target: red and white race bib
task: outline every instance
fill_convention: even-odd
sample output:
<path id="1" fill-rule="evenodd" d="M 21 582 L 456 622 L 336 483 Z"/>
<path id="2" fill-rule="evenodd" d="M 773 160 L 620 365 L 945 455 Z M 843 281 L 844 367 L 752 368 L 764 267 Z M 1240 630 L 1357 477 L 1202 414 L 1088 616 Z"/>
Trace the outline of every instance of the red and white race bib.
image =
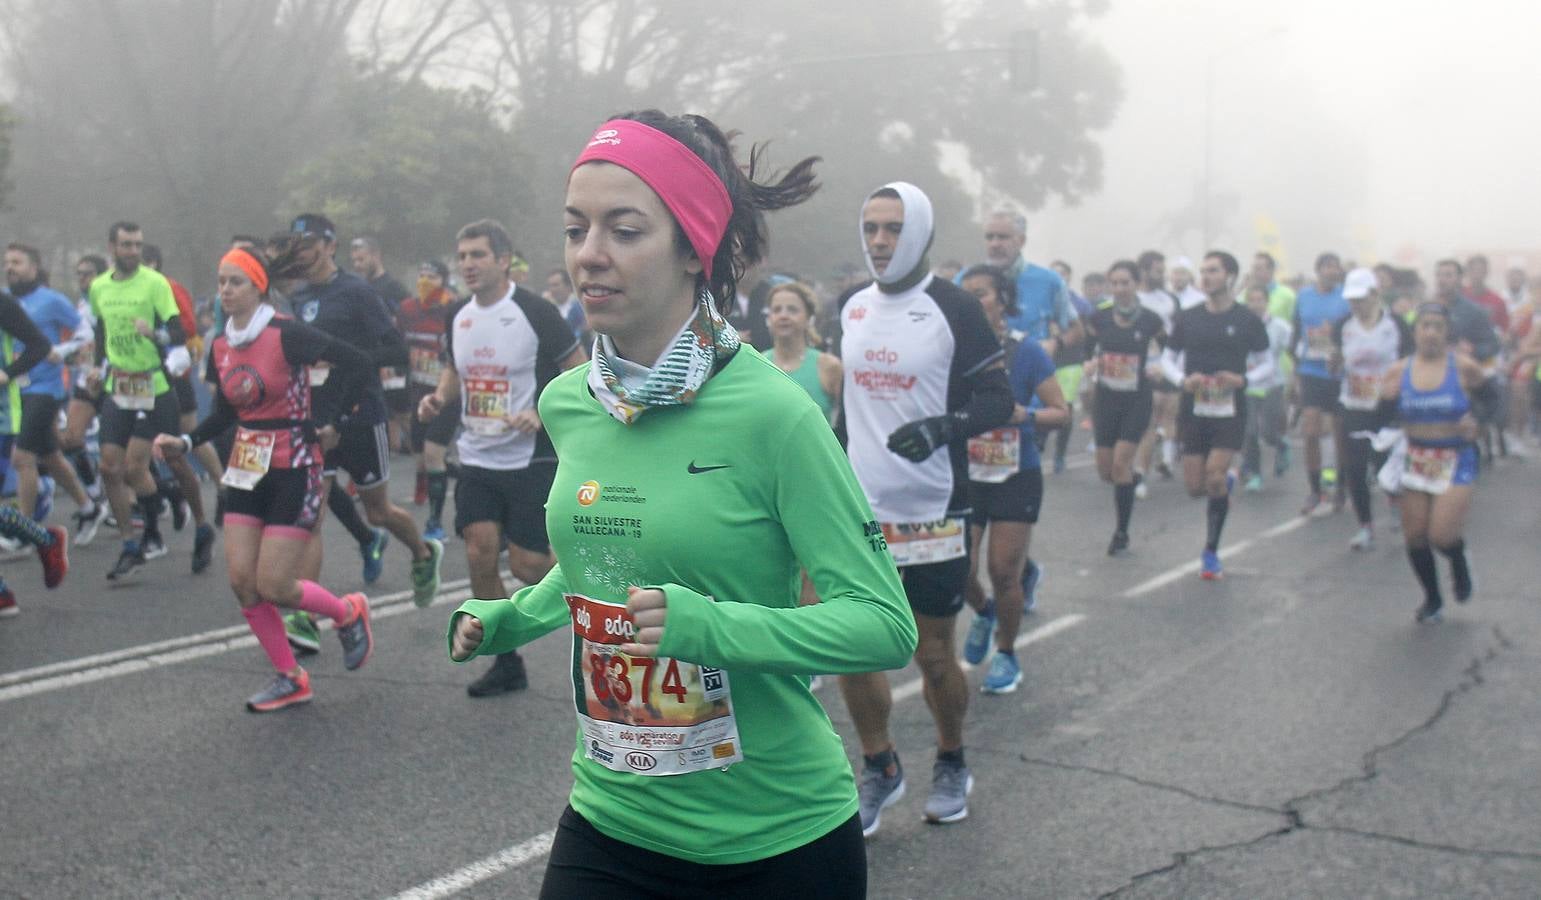
<path id="1" fill-rule="evenodd" d="M 1406 466 L 1401 483 L 1403 488 L 1441 495 L 1452 485 L 1459 458 L 1460 450 L 1456 448 L 1409 445 Z"/>
<path id="2" fill-rule="evenodd" d="M 1236 416 L 1235 395 L 1234 389 L 1221 387 L 1217 385 L 1211 384 L 1200 387 L 1194 395 L 1193 410 L 1194 415 L 1206 418 L 1227 418 Z"/>
<path id="3" fill-rule="evenodd" d="M 279 432 L 251 430 L 238 426 L 234 444 L 221 480 L 224 485 L 242 490 L 253 490 L 270 469 L 274 449 Z"/>
<path id="4" fill-rule="evenodd" d="M 897 566 L 921 565 L 946 561 L 964 556 L 967 552 L 966 537 L 967 524 L 963 518 L 950 518 L 928 523 L 881 523 L 882 532 Z"/>
<path id="5" fill-rule="evenodd" d="M 477 434 L 490 435 L 506 434 L 513 429 L 507 420 L 511 413 L 511 393 L 509 379 L 487 378 L 467 378 L 462 381 L 465 398 L 463 422 L 466 429 Z"/>
<path id="6" fill-rule="evenodd" d="M 1020 429 L 1011 426 L 991 430 L 971 438 L 967 442 L 970 480 L 985 483 L 1001 483 L 1018 472 L 1020 464 Z"/>
<path id="7" fill-rule="evenodd" d="M 636 628 L 624 605 L 573 594 L 566 594 L 575 634 L 572 674 L 583 690 L 574 698 L 586 756 L 610 770 L 653 776 L 672 775 L 723 768 L 743 759 L 727 672 L 665 657 L 635 657 L 621 652 L 618 645 L 632 640 Z"/>
<path id="8" fill-rule="evenodd" d="M 154 372 L 126 372 L 116 369 L 113 374 L 113 387 L 112 394 L 114 402 L 120 409 L 131 410 L 153 410 L 155 405 Z"/>
<path id="9" fill-rule="evenodd" d="M 1099 383 L 1108 390 L 1123 392 L 1132 392 L 1138 390 L 1139 380 L 1139 357 L 1135 354 L 1104 352 L 1099 356 Z"/>
<path id="10" fill-rule="evenodd" d="M 431 386 L 437 385 L 442 367 L 440 356 L 436 350 L 430 348 L 413 346 L 410 350 L 410 358 L 411 378 L 413 383 Z"/>

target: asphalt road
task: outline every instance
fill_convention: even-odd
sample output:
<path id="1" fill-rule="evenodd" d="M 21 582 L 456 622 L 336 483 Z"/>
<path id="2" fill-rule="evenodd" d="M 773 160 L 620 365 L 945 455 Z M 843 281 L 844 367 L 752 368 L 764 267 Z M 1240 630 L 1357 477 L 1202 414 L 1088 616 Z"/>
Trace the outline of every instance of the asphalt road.
<path id="1" fill-rule="evenodd" d="M 1113 500 L 1082 460 L 1049 483 L 1033 555 L 1048 567 L 1038 613 L 1025 623 L 1024 688 L 1009 697 L 972 696 L 966 746 L 978 782 L 967 821 L 940 828 L 922 823 L 933 730 L 910 670 L 896 673 L 895 733 L 911 789 L 868 844 L 873 898 L 1160 897 L 1541 897 L 1541 563 L 1541 461 L 1504 463 L 1484 474 L 1469 531 L 1479 596 L 1435 627 L 1413 625 L 1417 593 L 1389 515 L 1381 515 L 1379 550 L 1350 552 L 1351 515 L 1299 521 L 1300 474 L 1235 501 L 1227 532 L 1227 580 L 1205 584 L 1194 575 L 1204 512 L 1173 483 L 1158 483 L 1135 513 L 1133 557 L 1105 559 Z M 573 721 L 561 680 L 568 643 L 556 634 L 528 648 L 532 685 L 525 693 L 477 702 L 462 691 L 485 663 L 460 668 L 445 661 L 443 629 L 465 571 L 461 545 L 449 542 L 445 596 L 426 612 L 403 603 L 408 557 L 394 545 L 378 585 L 377 653 L 365 669 L 346 674 L 331 638 L 310 667 L 317 697 L 310 706 L 262 717 L 245 713 L 242 701 L 267 679 L 268 666 L 246 631 L 218 564 L 201 576 L 188 575 L 191 531 L 170 538 L 174 551 L 123 586 L 104 581 L 117 547 L 106 530 L 90 548 L 74 550 L 69 581 L 48 593 L 31 559 L 3 563 L 24 612 L 0 623 L 0 897 L 532 897 L 538 888 L 547 842 L 570 785 Z M 358 560 L 341 529 L 329 523 L 326 581 L 338 589 L 360 587 Z M 853 732 L 834 686 L 821 693 L 849 747 Z"/>

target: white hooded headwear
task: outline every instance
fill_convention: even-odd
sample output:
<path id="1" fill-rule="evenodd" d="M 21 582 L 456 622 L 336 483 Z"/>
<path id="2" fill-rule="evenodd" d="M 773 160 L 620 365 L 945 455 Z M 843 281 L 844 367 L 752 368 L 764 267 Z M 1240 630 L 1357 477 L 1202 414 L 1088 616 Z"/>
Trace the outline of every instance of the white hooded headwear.
<path id="1" fill-rule="evenodd" d="M 868 252 L 861 218 L 858 223 L 858 232 L 862 240 L 863 257 L 869 272 L 879 285 L 891 285 L 908 279 L 918 267 L 925 265 L 926 255 L 933 237 L 933 210 L 930 200 L 921 189 L 907 182 L 897 181 L 884 185 L 882 189 L 892 190 L 899 194 L 903 208 L 903 226 L 892 257 L 883 273 L 877 273 Z M 862 215 L 863 220 L 866 205 L 864 201 Z"/>

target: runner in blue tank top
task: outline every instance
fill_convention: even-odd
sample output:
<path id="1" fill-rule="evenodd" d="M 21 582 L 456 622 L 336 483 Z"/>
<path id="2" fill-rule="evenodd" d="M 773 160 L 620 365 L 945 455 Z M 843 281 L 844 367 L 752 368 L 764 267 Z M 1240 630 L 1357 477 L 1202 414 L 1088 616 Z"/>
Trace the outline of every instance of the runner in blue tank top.
<path id="1" fill-rule="evenodd" d="M 1410 562 L 1426 596 L 1415 617 L 1420 622 L 1439 622 L 1442 602 L 1433 550 L 1437 549 L 1450 560 L 1454 596 L 1458 602 L 1467 602 L 1473 593 L 1473 580 L 1465 552 L 1464 529 L 1477 472 L 1476 421 L 1471 412 L 1472 400 L 1494 394 L 1494 382 L 1475 361 L 1452 351 L 1449 342 L 1449 316 L 1443 304 L 1429 303 L 1419 307 L 1414 330 L 1415 352 L 1388 369 L 1382 387 L 1382 404 L 1400 417 L 1408 442 L 1400 505 L 1405 543 Z"/>

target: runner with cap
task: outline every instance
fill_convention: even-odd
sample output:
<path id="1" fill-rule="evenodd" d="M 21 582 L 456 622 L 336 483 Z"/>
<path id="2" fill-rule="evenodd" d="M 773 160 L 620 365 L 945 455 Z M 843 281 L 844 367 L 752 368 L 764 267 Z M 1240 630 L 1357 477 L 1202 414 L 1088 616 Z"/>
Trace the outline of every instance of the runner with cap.
<path id="1" fill-rule="evenodd" d="M 1389 313 L 1381 299 L 1374 271 L 1359 267 L 1347 274 L 1342 292 L 1354 312 L 1334 328 L 1331 371 L 1341 379 L 1340 400 L 1345 451 L 1337 466 L 1339 476 L 1346 484 L 1360 528 L 1350 542 L 1351 549 L 1365 551 L 1374 547 L 1373 516 L 1370 485 L 1387 458 L 1374 450 L 1370 437 L 1388 423 L 1379 399 L 1386 371 L 1413 350 L 1411 331 L 1401 319 Z"/>
<path id="2" fill-rule="evenodd" d="M 1179 309 L 1188 309 L 1206 302 L 1206 295 L 1194 284 L 1195 266 L 1187 256 L 1177 256 L 1168 267 L 1171 293 L 1176 296 Z"/>
<path id="3" fill-rule="evenodd" d="M 974 782 L 964 756 L 963 724 L 968 703 L 968 686 L 954 647 L 954 631 L 969 574 L 968 519 L 970 512 L 967 439 L 1008 424 L 1015 406 L 999 342 L 977 300 L 954 284 L 932 277 L 927 256 L 933 237 L 932 205 L 925 193 L 911 183 L 893 182 L 870 194 L 863 204 L 860 223 L 865 257 L 874 282 L 842 298 L 840 353 L 845 374 L 841 421 L 851 462 L 898 567 L 920 636 L 914 659 L 924 674 L 925 699 L 937 729 L 937 754 L 925 818 L 934 823 L 958 821 L 968 815 L 967 798 Z M 881 812 L 904 795 L 906 781 L 889 729 L 892 700 L 887 674 L 877 671 L 843 676 L 840 683 L 862 744 L 861 820 L 867 835 L 879 829 Z M 1041 306 L 1016 317 L 1049 328 L 1048 312 Z M 1015 226 L 995 215 L 986 227 L 991 235 Z"/>
<path id="4" fill-rule="evenodd" d="M 1245 390 L 1249 383 L 1261 382 L 1273 371 L 1267 332 L 1256 315 L 1236 302 L 1233 292 L 1240 266 L 1231 253 L 1212 251 L 1204 257 L 1200 270 L 1200 285 L 1209 298 L 1204 305 L 1179 312 L 1160 361 L 1168 380 L 1183 387 L 1178 424 L 1182 444 L 1184 481 L 1191 497 L 1207 497 L 1207 533 L 1199 571 L 1204 580 L 1217 580 L 1224 575 L 1218 552 L 1234 480 L 1230 472 L 1233 456 L 1243 447 Z"/>
<path id="5" fill-rule="evenodd" d="M 807 684 L 809 675 L 902 667 L 916 642 L 892 558 L 828 423 L 806 393 L 736 335 L 720 310 L 735 294 L 737 274 L 764 256 L 764 211 L 798 204 L 814 191 L 813 159 L 802 160 L 776 182 L 762 181 L 760 151 L 741 169 L 723 132 L 703 117 L 646 112 L 625 114 L 600 126 L 570 172 L 565 205 L 566 261 L 596 337 L 594 361 L 559 375 L 542 392 L 538 413 L 560 460 L 545 516 L 559 564 L 541 582 L 505 599 L 468 600 L 451 616 L 451 659 L 510 650 L 553 631 L 571 629 L 574 651 L 567 679 L 580 723 L 572 792 L 552 842 L 541 896 L 550 900 L 619 896 L 860 898 L 866 894 L 866 863 L 855 787 L 840 739 Z M 798 606 L 798 567 L 806 567 L 823 602 Z"/>
<path id="6" fill-rule="evenodd" d="M 312 700 L 311 677 L 295 660 L 277 607 L 300 609 L 333 619 L 343 648 L 345 668 L 355 670 L 368 659 L 372 646 L 368 601 L 362 593 L 338 597 L 313 580 L 297 579 L 321 509 L 321 442 L 335 435 L 336 421 L 358 397 L 370 367 L 370 358 L 342 341 L 286 317 L 279 317 L 266 301 L 270 280 L 266 265 L 254 250 L 232 249 L 221 259 L 218 271 L 219 298 L 226 311 L 225 329 L 211 344 L 205 378 L 218 387 L 213 411 L 188 434 L 162 433 L 155 440 L 156 455 L 178 458 L 236 425 L 235 443 L 221 479 L 228 489 L 224 525 L 226 558 L 231 587 L 251 630 L 276 671 L 270 683 L 246 702 L 249 712 L 270 712 Z M 309 385 L 309 367 L 328 362 L 332 390 L 314 398 Z"/>
<path id="7" fill-rule="evenodd" d="M 326 216 L 309 213 L 296 217 L 290 225 L 291 240 L 285 252 L 270 264 L 276 276 L 302 279 L 290 299 L 299 320 L 348 343 L 371 356 L 376 369 L 407 365 L 407 349 L 382 300 L 360 277 L 340 270 L 335 262 L 336 229 Z M 367 378 L 358 400 L 341 414 L 335 438 L 323 442 L 323 496 L 334 486 L 338 469 L 348 473 L 371 525 L 388 530 L 412 555 L 412 600 L 420 607 L 430 604 L 439 586 L 443 547 L 438 540 L 424 540 L 412 516 L 392 502 L 387 491 L 390 467 L 385 405 L 377 373 Z M 285 621 L 292 640 L 309 650 L 319 645 L 314 620 L 303 610 L 290 614 Z M 334 402 L 328 369 L 323 363 L 308 369 L 312 392 L 328 404 Z M 309 541 L 302 575 L 312 581 L 321 576 L 322 541 Z"/>

